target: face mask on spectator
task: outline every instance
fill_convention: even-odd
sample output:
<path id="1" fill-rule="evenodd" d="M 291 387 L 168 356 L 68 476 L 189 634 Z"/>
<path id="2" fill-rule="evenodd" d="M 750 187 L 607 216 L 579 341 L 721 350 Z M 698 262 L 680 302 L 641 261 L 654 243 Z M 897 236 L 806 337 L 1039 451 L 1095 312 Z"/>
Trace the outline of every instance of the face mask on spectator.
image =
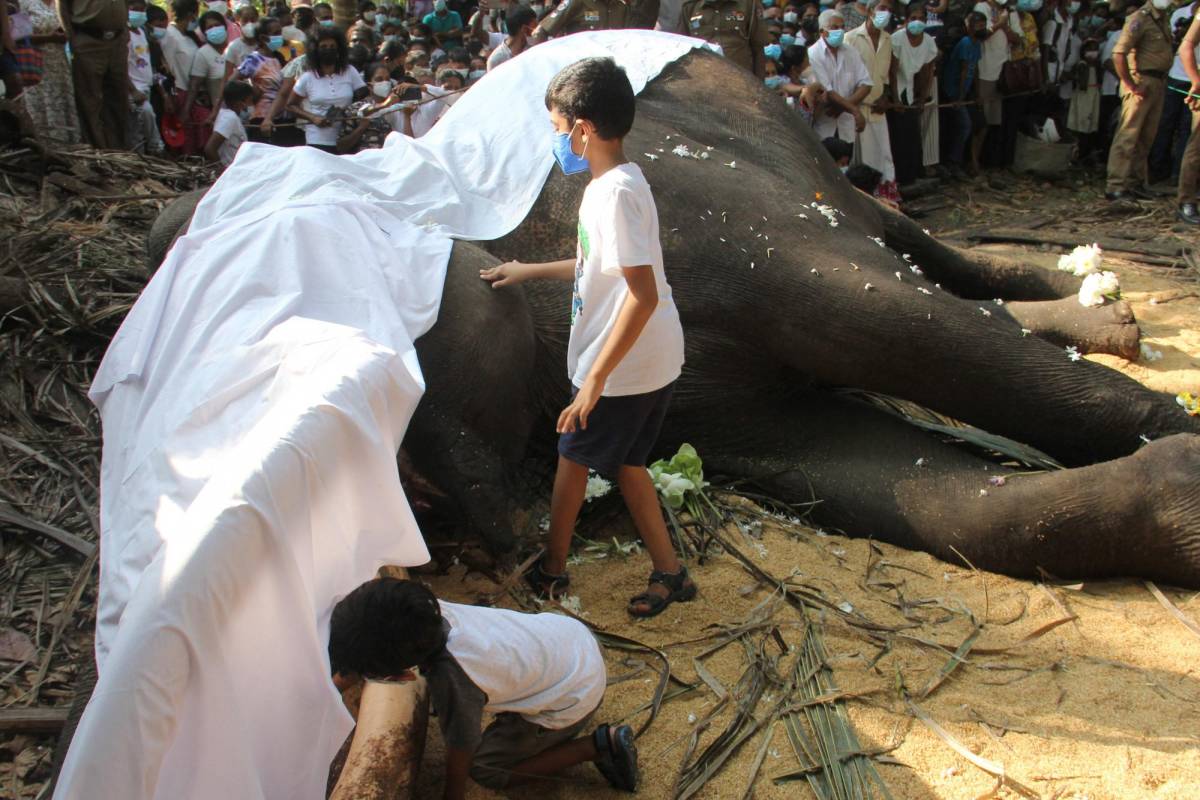
<path id="1" fill-rule="evenodd" d="M 257 28 L 256 23 L 251 22 L 242 26 L 243 37 L 248 40 L 254 40 L 256 37 L 256 32 Z"/>
<path id="2" fill-rule="evenodd" d="M 906 25 L 906 29 L 909 34 L 913 36 L 918 36 L 924 33 L 926 25 L 925 21 L 917 20 L 909 20 Z"/>
<path id="3" fill-rule="evenodd" d="M 545 8 L 544 4 L 532 4 L 531 8 L 539 18 L 545 12 Z"/>
<path id="4" fill-rule="evenodd" d="M 784 84 L 786 80 L 784 76 L 778 75 L 774 75 L 770 76 L 766 76 L 763 80 L 766 87 L 773 90 L 778 88 Z"/>
<path id="5" fill-rule="evenodd" d="M 381 99 L 387 97 L 393 86 L 393 82 L 390 80 L 372 82 L 372 92 L 374 96 Z"/>
<path id="6" fill-rule="evenodd" d="M 588 170 L 589 164 L 586 158 L 586 141 L 584 145 L 584 155 L 577 155 L 572 151 L 571 138 L 575 126 L 573 125 L 571 131 L 565 133 L 555 132 L 553 143 L 553 153 L 564 175 L 573 175 Z"/>
<path id="7" fill-rule="evenodd" d="M 1094 49 L 1083 51 L 1083 56 L 1084 60 L 1089 61 L 1094 61 L 1098 60 L 1099 56 L 1099 51 Z"/>
<path id="8" fill-rule="evenodd" d="M 205 31 L 205 38 L 211 45 L 218 46 L 224 44 L 227 40 L 227 30 L 223 26 L 210 28 Z"/>
<path id="9" fill-rule="evenodd" d="M 468 77 L 469 81 L 473 82 L 478 80 L 482 78 L 486 74 L 486 70 L 473 70 L 468 73 Z"/>
<path id="10" fill-rule="evenodd" d="M 284 36 L 277 34 L 269 37 L 268 43 L 271 50 L 276 51 L 282 49 L 285 43 Z"/>
<path id="11" fill-rule="evenodd" d="M 154 26 L 149 29 L 152 37 L 156 40 L 160 41 L 164 39 L 167 32 L 165 27 L 160 27 Z"/>
<path id="12" fill-rule="evenodd" d="M 795 36 L 786 33 L 780 35 L 780 42 L 781 46 L 786 47 L 791 46 L 795 44 Z"/>
<path id="13" fill-rule="evenodd" d="M 386 13 L 374 13 L 374 19 L 375 25 L 380 28 L 381 28 L 387 23 L 388 19 Z"/>
<path id="14" fill-rule="evenodd" d="M 793 11 L 788 11 L 783 14 L 783 19 L 785 23 L 794 24 L 799 20 L 799 16 L 797 12 Z"/>
<path id="15" fill-rule="evenodd" d="M 333 19 L 323 19 L 319 21 L 320 26 L 327 28 L 333 28 L 335 23 Z"/>
<path id="16" fill-rule="evenodd" d="M 1108 20 L 1101 16 L 1091 16 L 1090 21 L 1092 27 L 1097 29 L 1102 28 L 1106 24 Z"/>
<path id="17" fill-rule="evenodd" d="M 839 29 L 837 30 L 831 30 L 827 31 L 827 42 L 828 46 L 837 49 L 842 45 L 844 37 L 844 30 Z"/>
<path id="18" fill-rule="evenodd" d="M 874 15 L 872 21 L 875 28 L 882 30 L 887 28 L 891 21 L 891 12 L 885 10 L 883 11 L 877 11 Z"/>
<path id="19" fill-rule="evenodd" d="M 762 0 L 763 6 L 767 8 L 771 7 L 775 5 L 775 0 Z"/>
<path id="20" fill-rule="evenodd" d="M 1081 3 L 1076 0 L 1068 4 L 1068 10 L 1069 14 L 1074 15 L 1078 13 L 1081 7 Z"/>
<path id="21" fill-rule="evenodd" d="M 1168 9 L 1172 6 L 1172 0 L 1152 0 L 1153 7 L 1160 11 L 1164 11 Z"/>
<path id="22" fill-rule="evenodd" d="M 434 4 L 434 9 L 436 13 L 444 13 L 447 9 L 447 5 L 446 0 L 437 0 Z"/>
<path id="23" fill-rule="evenodd" d="M 128 21 L 131 28 L 140 28 L 145 25 L 147 18 L 146 12 L 130 10 L 128 13 Z"/>
<path id="24" fill-rule="evenodd" d="M 776 44 L 769 44 L 762 49 L 767 58 L 778 61 L 782 55 L 782 49 L 780 45 Z"/>
<path id="25" fill-rule="evenodd" d="M 213 0 L 215 1 L 208 4 L 208 10 L 215 12 L 224 16 L 228 10 L 228 4 L 222 0 Z"/>

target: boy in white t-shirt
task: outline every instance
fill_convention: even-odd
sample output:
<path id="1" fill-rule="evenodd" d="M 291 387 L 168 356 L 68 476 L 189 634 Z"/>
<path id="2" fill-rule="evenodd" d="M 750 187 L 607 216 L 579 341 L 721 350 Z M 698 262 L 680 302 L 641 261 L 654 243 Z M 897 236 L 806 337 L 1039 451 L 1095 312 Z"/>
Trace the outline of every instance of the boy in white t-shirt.
<path id="1" fill-rule="evenodd" d="M 440 601 L 420 582 L 380 577 L 361 585 L 334 606 L 330 623 L 329 657 L 335 685 L 342 691 L 359 678 L 382 680 L 414 680 L 413 667 L 428 680 L 430 701 L 447 745 L 445 799 L 463 798 L 468 775 L 481 784 L 497 790 L 555 775 L 571 767 L 591 760 L 614 788 L 635 792 L 638 780 L 637 752 L 631 727 L 602 724 L 585 735 L 606 688 L 606 667 L 596 640 L 582 623 L 560 614 L 530 614 Z M 495 720 L 481 733 L 483 713 L 495 713 Z"/>
<path id="2" fill-rule="evenodd" d="M 574 280 L 567 362 L 574 396 L 557 421 L 559 459 L 551 502 L 551 520 L 546 552 L 526 577 L 535 593 L 561 594 L 570 583 L 565 568 L 574 525 L 585 496 L 589 468 L 617 482 L 653 565 L 647 590 L 629 600 L 629 614 L 646 618 L 662 612 L 671 602 L 692 600 L 697 588 L 674 552 L 646 463 L 659 434 L 684 358 L 682 327 L 663 268 L 657 212 L 651 190 L 639 167 L 626 161 L 622 141 L 633 125 L 635 96 L 625 72 L 610 58 L 587 58 L 566 67 L 550 82 L 545 100 L 555 132 L 554 155 L 565 174 L 590 171 L 591 179 L 579 209 L 577 257 L 544 264 L 507 263 L 481 272 L 481 277 L 499 287 L 534 278 Z"/>
<path id="3" fill-rule="evenodd" d="M 222 169 L 232 163 L 240 146 L 246 141 L 247 135 L 241 117 L 253 103 L 253 89 L 249 84 L 238 81 L 231 81 L 225 86 L 222 96 L 223 101 L 213 126 L 213 131 L 205 147 L 205 156 L 211 162 L 221 163 Z"/>

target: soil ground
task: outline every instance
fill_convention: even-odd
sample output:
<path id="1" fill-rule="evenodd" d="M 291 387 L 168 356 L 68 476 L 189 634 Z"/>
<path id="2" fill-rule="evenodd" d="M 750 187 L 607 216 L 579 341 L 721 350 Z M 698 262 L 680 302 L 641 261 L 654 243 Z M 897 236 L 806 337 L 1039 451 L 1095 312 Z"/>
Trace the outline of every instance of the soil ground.
<path id="1" fill-rule="evenodd" d="M 875 765 L 894 798 L 973 798 L 1018 795 L 952 749 L 904 704 L 901 688 L 951 737 L 1043 799 L 1200 798 L 1200 639 L 1172 616 L 1140 580 L 1088 583 L 1020 581 L 862 539 L 850 539 L 786 522 L 770 522 L 749 534 L 730 526 L 725 535 L 768 573 L 818 590 L 841 611 L 812 612 L 837 688 L 852 695 L 845 704 L 863 751 L 889 750 Z M 774 586 L 758 582 L 732 557 L 722 553 L 692 568 L 702 592 L 693 603 L 674 606 L 656 620 L 633 622 L 625 612 L 626 599 L 643 587 L 648 564 L 644 554 L 619 554 L 611 547 L 602 558 L 593 550 L 572 566 L 574 588 L 585 620 L 605 630 L 666 649 L 674 674 L 687 683 L 698 682 L 692 658 L 711 642 L 671 645 L 712 635 L 714 624 L 741 622 L 773 594 Z M 1114 217 L 1103 204 L 1095 178 L 1072 178 L 1054 183 L 995 176 L 990 184 L 954 185 L 922 222 L 934 232 L 958 236 L 982 226 L 1025 227 L 1068 234 L 1081 243 L 1122 231 L 1132 244 L 1177 235 L 1195 245 L 1195 235 L 1174 230 L 1167 201 Z M 1164 355 L 1156 362 L 1089 355 L 1161 391 L 1200 391 L 1200 276 L 1183 268 L 1150 267 L 1110 256 L 1105 267 L 1115 271 L 1142 327 L 1143 341 Z M 658 718 L 639 741 L 644 781 L 638 797 L 669 798 L 694 722 L 714 708 L 714 693 L 703 685 L 664 703 Z M 78 571 L 78 557 L 46 562 L 38 549 L 7 580 L 4 623 L 25 632 L 36 648 L 35 666 L 57 620 L 44 614 L 46 575 L 67 584 Z M 37 798 L 48 775 L 53 735 L 0 736 L 0 798 Z M 611 685 L 598 717 L 640 723 L 646 715 L 632 713 L 652 697 L 657 676 L 646 654 L 607 649 Z M 75 654 L 87 651 L 94 601 L 94 575 L 40 687 L 41 705 L 69 704 Z M 756 798 L 813 796 L 804 781 L 776 785 L 772 780 L 801 766 L 782 727 L 776 725 L 751 790 Z M 695 796 L 705 798 L 748 798 L 761 733 L 736 752 Z M 550 786 L 496 794 L 473 786 L 469 797 L 619 797 L 587 766 Z M 459 564 L 426 579 L 445 598 L 471 603 L 496 594 L 497 585 L 482 574 Z M 732 688 L 745 667 L 746 655 L 735 643 L 703 662 L 716 681 Z M 0 662 L 0 706 L 24 701 L 33 667 Z M 435 724 L 431 729 L 421 779 L 423 798 L 438 795 L 444 753 Z M 785 644 L 800 644 L 803 621 L 795 609 L 782 604 L 771 618 Z M 1059 250 L 992 245 L 990 249 L 1053 268 Z M 1159 589 L 1188 617 L 1200 621 L 1200 594 L 1164 586 Z M 978 624 L 980 632 L 959 666 L 935 686 L 936 677 Z M 732 714 L 726 709 L 699 738 L 698 753 L 724 728 Z M 619 514 L 602 535 L 627 542 L 633 531 Z M 871 639 L 847 619 L 903 629 Z M 30 544 L 0 536 L 6 556 Z"/>

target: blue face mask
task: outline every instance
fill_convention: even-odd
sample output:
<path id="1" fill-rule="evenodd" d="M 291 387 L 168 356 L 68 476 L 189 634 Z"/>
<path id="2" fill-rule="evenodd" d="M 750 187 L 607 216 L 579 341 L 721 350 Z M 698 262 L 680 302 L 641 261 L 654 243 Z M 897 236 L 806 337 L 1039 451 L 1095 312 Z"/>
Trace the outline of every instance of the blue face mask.
<path id="1" fill-rule="evenodd" d="M 926 22 L 919 20 L 911 20 L 906 24 L 906 29 L 909 34 L 913 36 L 918 36 L 924 33 L 926 26 Z"/>
<path id="2" fill-rule="evenodd" d="M 143 11 L 134 11 L 132 10 L 128 12 L 128 23 L 131 28 L 140 28 L 144 26 L 147 20 L 147 14 Z"/>
<path id="3" fill-rule="evenodd" d="M 844 30 L 831 30 L 827 31 L 827 45 L 832 48 L 837 49 L 842 45 L 844 38 Z"/>
<path id="4" fill-rule="evenodd" d="M 779 60 L 782 55 L 782 47 L 778 44 L 769 44 L 762 49 L 767 58 L 774 60 Z"/>
<path id="5" fill-rule="evenodd" d="M 388 21 L 388 16 L 384 13 L 376 13 L 374 16 L 375 25 L 381 29 Z"/>
<path id="6" fill-rule="evenodd" d="M 271 51 L 277 51 L 283 48 L 285 43 L 284 37 L 281 35 L 273 35 L 269 37 L 268 43 Z"/>
<path id="7" fill-rule="evenodd" d="M 1019 11 L 1030 12 L 1034 11 L 1034 0 L 1018 0 L 1017 7 Z"/>
<path id="8" fill-rule="evenodd" d="M 773 90 L 777 89 L 785 83 L 785 79 L 784 76 L 776 75 L 768 76 L 763 79 L 766 87 Z"/>
<path id="9" fill-rule="evenodd" d="M 319 21 L 319 25 L 324 28 L 333 28 L 335 24 L 334 19 L 323 19 Z"/>
<path id="10" fill-rule="evenodd" d="M 775 5 L 775 0 L 762 0 L 763 7 L 771 7 Z"/>
<path id="11" fill-rule="evenodd" d="M 227 40 L 227 30 L 224 26 L 210 28 L 205 31 L 205 38 L 211 45 L 218 46 L 224 44 Z"/>
<path id="12" fill-rule="evenodd" d="M 794 45 L 796 40 L 794 35 L 790 34 L 781 34 L 780 39 L 780 43 L 782 47 L 786 47 Z"/>
<path id="13" fill-rule="evenodd" d="M 589 163 L 586 157 L 574 154 L 571 143 L 571 136 L 576 126 L 572 126 L 571 132 L 562 133 L 558 132 L 554 133 L 553 152 L 556 160 L 565 175 L 572 175 L 589 170 Z"/>
<path id="14" fill-rule="evenodd" d="M 882 30 L 887 28 L 891 21 L 891 11 L 879 11 L 874 14 L 872 21 L 875 28 Z"/>
<path id="15" fill-rule="evenodd" d="M 156 27 L 151 27 L 149 30 L 154 39 L 160 41 L 164 39 L 167 32 L 166 28 Z"/>

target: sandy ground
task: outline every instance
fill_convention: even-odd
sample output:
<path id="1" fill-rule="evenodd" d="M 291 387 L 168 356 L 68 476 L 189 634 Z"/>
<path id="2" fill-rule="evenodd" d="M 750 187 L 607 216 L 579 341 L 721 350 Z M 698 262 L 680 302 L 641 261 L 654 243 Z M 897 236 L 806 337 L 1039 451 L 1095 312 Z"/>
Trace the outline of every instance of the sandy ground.
<path id="1" fill-rule="evenodd" d="M 873 622 L 895 627 L 913 625 L 902 633 L 943 646 L 943 650 L 894 634 L 886 651 L 831 612 L 821 616 L 823 635 L 838 688 L 863 695 L 847 705 L 864 750 L 898 745 L 877 768 L 895 798 L 979 798 L 996 791 L 997 780 L 969 762 L 912 715 L 900 696 L 899 686 L 918 697 L 978 622 L 983 627 L 964 663 L 917 704 L 951 736 L 1044 799 L 1200 798 L 1200 639 L 1175 620 L 1140 580 L 1048 585 L 979 572 L 922 554 L 792 526 L 768 524 L 758 540 L 730 528 L 732 541 L 775 577 L 793 576 Z M 742 621 L 774 588 L 759 584 L 728 554 L 692 568 L 702 592 L 694 603 L 674 606 L 659 619 L 634 623 L 624 611 L 626 598 L 640 589 L 649 565 L 644 555 L 611 555 L 572 566 L 574 586 L 587 619 L 603 629 L 667 649 L 674 673 L 689 684 L 697 681 L 691 658 L 710 643 L 668 647 L 672 643 L 711 635 L 713 623 Z M 1200 283 L 1179 271 L 1145 268 L 1114 259 L 1105 266 L 1115 270 L 1142 326 L 1144 341 L 1163 353 L 1162 361 L 1130 363 L 1110 356 L 1092 357 L 1163 391 L 1200 390 Z M 712 709 L 715 695 L 703 687 L 664 703 L 660 716 L 639 741 L 644 778 L 639 798 L 670 798 L 692 722 Z M 640 654 L 606 650 L 611 684 L 599 717 L 621 720 L 652 697 L 655 677 Z M 800 768 L 783 729 L 776 729 L 752 792 L 755 798 L 812 797 L 806 783 L 774 784 L 772 778 Z M 696 796 L 706 798 L 745 798 L 752 764 L 762 741 L 759 734 L 742 747 Z M 516 789 L 503 796 L 473 786 L 471 797 L 617 797 L 588 766 L 550 787 Z M 430 580 L 439 595 L 473 603 L 496 591 L 491 581 L 460 566 Z M 704 663 L 725 686 L 733 686 L 746 664 L 740 648 L 730 646 Z M 441 736 L 432 728 L 421 782 L 430 797 L 438 790 L 442 760 Z M 1200 594 L 1163 586 L 1162 590 L 1187 616 L 1200 621 Z M 773 617 L 788 644 L 800 641 L 799 613 L 785 605 Z M 701 749 L 721 731 L 731 715 L 725 712 L 700 739 Z M 1024 252 L 1024 257 L 1051 268 L 1058 254 Z M 623 520 L 604 533 L 624 539 L 632 532 Z M 1020 796 L 1005 786 L 995 796 Z"/>

